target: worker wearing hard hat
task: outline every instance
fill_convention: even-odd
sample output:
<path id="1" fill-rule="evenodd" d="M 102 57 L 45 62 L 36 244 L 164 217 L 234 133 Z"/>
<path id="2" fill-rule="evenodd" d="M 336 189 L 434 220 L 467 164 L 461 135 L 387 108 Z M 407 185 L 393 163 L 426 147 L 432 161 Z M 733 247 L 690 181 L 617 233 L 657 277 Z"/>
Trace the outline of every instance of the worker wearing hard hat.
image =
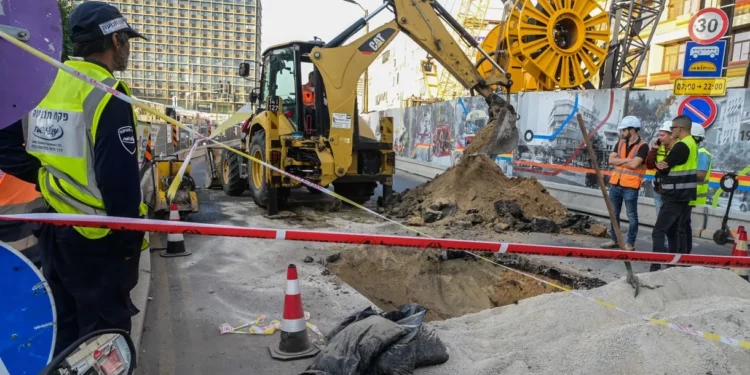
<path id="1" fill-rule="evenodd" d="M 705 130 L 703 126 L 697 123 L 692 123 L 691 128 L 691 134 L 697 145 L 697 169 L 696 176 L 697 180 L 696 199 L 689 202 L 691 213 L 693 207 L 698 207 L 707 203 L 707 199 L 712 163 L 712 154 L 702 144 L 705 139 Z M 685 243 L 685 248 L 680 250 L 689 255 L 692 251 L 692 239 L 693 235 L 691 221 L 691 215 L 688 215 L 686 227 L 683 232 Z"/>
<path id="2" fill-rule="evenodd" d="M 609 197 L 613 205 L 614 213 L 619 225 L 619 216 L 624 202 L 626 208 L 629 226 L 626 238 L 626 249 L 633 250 L 637 236 L 639 223 L 637 210 L 639 193 L 643 179 L 646 173 L 646 167 L 644 163 L 648 154 L 648 144 L 642 140 L 638 133 L 641 127 L 640 120 L 634 116 L 625 116 L 618 126 L 620 138 L 615 149 L 609 156 L 609 163 L 615 167 L 610 180 Z M 613 248 L 618 246 L 616 234 L 612 225 L 610 229 L 611 240 L 601 245 L 605 248 Z"/>
<path id="3" fill-rule="evenodd" d="M 672 121 L 670 120 L 664 122 L 657 132 L 657 138 L 653 143 L 649 151 L 646 161 L 646 167 L 649 169 L 656 169 L 656 164 L 664 160 L 668 154 L 674 142 L 671 129 Z M 661 188 L 659 184 L 662 174 L 658 171 L 656 171 L 653 179 L 655 207 L 657 217 L 661 206 Z"/>
<path id="4" fill-rule="evenodd" d="M 147 207 L 142 203 L 135 131 L 136 118 L 130 105 L 60 69 L 47 94 L 23 121 L 23 125 L 13 124 L 8 134 L 16 135 L 2 139 L 0 166 L 7 173 L 14 173 L 7 166 L 29 166 L 17 175 L 32 175 L 50 213 L 102 215 L 135 218 L 146 216 Z M 140 252 L 146 245 L 143 232 L 113 231 L 103 228 L 63 227 L 44 223 L 39 232 L 39 241 L 42 252 L 42 271 L 54 297 L 57 320 L 55 355 L 84 335 L 100 329 L 117 328 L 130 331 L 132 317 L 139 312 L 130 299 L 130 292 L 137 284 Z M 131 94 L 128 85 L 113 76 L 113 71 L 126 71 L 130 49 L 129 39 L 143 36 L 132 29 L 116 7 L 99 1 L 88 1 L 80 4 L 70 13 L 68 25 L 76 59 L 67 60 L 64 65 L 126 94 Z"/>
<path id="5" fill-rule="evenodd" d="M 656 170 L 656 164 L 664 160 L 669 152 L 674 142 L 671 129 L 672 121 L 669 120 L 664 122 L 657 132 L 657 137 L 649 151 L 646 161 L 646 167 L 649 169 Z M 662 204 L 661 197 L 662 190 L 660 184 L 663 175 L 657 170 L 654 175 L 652 182 L 654 191 L 654 201 L 656 216 L 658 216 Z"/>
<path id="6" fill-rule="evenodd" d="M 668 248 L 670 253 L 677 253 L 686 248 L 685 238 L 681 233 L 686 230 L 690 216 L 690 202 L 696 199 L 698 157 L 697 146 L 691 134 L 692 128 L 692 120 L 684 114 L 673 118 L 671 130 L 675 142 L 665 159 L 656 164 L 656 168 L 663 176 L 660 182 L 662 190 L 662 204 L 652 234 L 653 252 L 665 252 L 665 246 L 664 235 L 668 237 Z M 662 267 L 658 264 L 652 264 L 650 270 L 655 271 Z"/>

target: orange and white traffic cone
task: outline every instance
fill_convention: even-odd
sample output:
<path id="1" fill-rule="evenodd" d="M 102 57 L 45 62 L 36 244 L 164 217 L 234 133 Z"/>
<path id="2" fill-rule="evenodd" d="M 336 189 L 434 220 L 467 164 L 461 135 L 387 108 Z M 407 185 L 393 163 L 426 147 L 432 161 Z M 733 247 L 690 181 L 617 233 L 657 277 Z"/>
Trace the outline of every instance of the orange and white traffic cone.
<path id="1" fill-rule="evenodd" d="M 745 232 L 743 226 L 738 229 L 738 239 L 735 243 L 735 246 L 732 252 L 732 256 L 745 257 L 750 256 L 749 252 L 748 254 L 747 232 Z M 750 280 L 750 270 L 743 268 L 734 268 L 733 271 L 738 275 L 746 280 Z"/>
<path id="2" fill-rule="evenodd" d="M 186 256 L 191 255 L 191 252 L 186 250 L 183 233 L 169 233 L 167 241 L 167 247 L 166 251 L 163 251 L 159 254 L 163 257 L 175 257 Z M 180 221 L 179 215 L 179 211 L 175 202 L 170 205 L 170 214 L 169 221 Z"/>
<path id="3" fill-rule="evenodd" d="M 272 346 L 269 348 L 271 353 L 272 358 L 279 360 L 292 360 L 312 357 L 318 354 L 320 349 L 311 343 L 307 330 L 300 291 L 297 270 L 295 264 L 289 264 L 287 272 L 287 283 L 284 304 L 279 347 Z"/>

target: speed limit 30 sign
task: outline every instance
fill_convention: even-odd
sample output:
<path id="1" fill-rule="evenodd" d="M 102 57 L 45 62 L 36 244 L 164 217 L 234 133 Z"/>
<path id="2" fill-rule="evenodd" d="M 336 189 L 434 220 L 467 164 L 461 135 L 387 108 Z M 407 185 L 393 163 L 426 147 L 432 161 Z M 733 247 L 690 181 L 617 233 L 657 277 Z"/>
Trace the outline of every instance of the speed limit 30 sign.
<path id="1" fill-rule="evenodd" d="M 725 12 L 718 8 L 705 8 L 696 13 L 690 21 L 689 26 L 689 34 L 692 40 L 703 45 L 715 43 L 725 35 L 728 29 L 729 25 L 728 17 Z"/>

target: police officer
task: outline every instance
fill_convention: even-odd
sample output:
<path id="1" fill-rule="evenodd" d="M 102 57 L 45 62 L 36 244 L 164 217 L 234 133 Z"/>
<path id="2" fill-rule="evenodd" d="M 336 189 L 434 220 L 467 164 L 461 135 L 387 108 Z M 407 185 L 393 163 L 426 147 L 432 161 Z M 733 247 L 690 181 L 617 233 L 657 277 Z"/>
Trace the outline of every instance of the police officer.
<path id="1" fill-rule="evenodd" d="M 15 173 L 28 176 L 32 168 L 37 167 L 36 183 L 50 211 L 65 214 L 90 214 L 134 218 L 146 216 L 146 206 L 141 202 L 134 113 L 130 105 L 61 70 L 47 94 L 23 121 L 3 130 L 9 132 L 0 139 L 1 168 L 11 174 L 6 164 L 27 166 Z M 130 299 L 130 291 L 137 285 L 140 250 L 144 248 L 144 233 L 93 228 L 42 225 L 38 235 L 42 251 L 42 270 L 54 296 L 58 321 L 55 355 L 86 333 L 105 328 L 118 328 L 130 331 L 132 317 L 139 312 Z M 128 63 L 130 48 L 129 39 L 143 36 L 131 28 L 117 8 L 103 2 L 88 1 L 80 4 L 70 14 L 68 24 L 76 58 L 64 62 L 70 67 L 126 94 L 130 94 L 129 86 L 113 77 L 113 71 L 124 71 Z M 13 155 L 12 162 L 6 159 L 5 155 Z"/>
<path id="2" fill-rule="evenodd" d="M 659 212 L 652 234 L 653 252 L 665 252 L 664 234 L 668 239 L 669 253 L 677 253 L 686 248 L 684 235 L 680 235 L 687 228 L 690 217 L 690 201 L 696 200 L 697 176 L 697 145 L 691 134 L 692 120 L 683 114 L 674 118 L 672 122 L 672 133 L 675 143 L 664 160 L 656 164 L 657 171 L 663 175 L 661 182 L 662 192 L 662 206 Z M 650 270 L 655 272 L 661 268 L 659 264 L 652 264 Z"/>
<path id="3" fill-rule="evenodd" d="M 703 144 L 705 137 L 705 130 L 703 126 L 697 123 L 692 123 L 691 130 L 691 134 L 697 145 L 697 169 L 696 176 L 697 180 L 696 199 L 689 202 L 691 213 L 693 207 L 698 207 L 706 204 L 712 165 L 712 154 L 707 150 Z M 693 235 L 691 221 L 691 215 L 689 215 L 686 228 L 683 234 L 685 243 L 684 253 L 690 254 L 692 251 L 692 239 Z"/>

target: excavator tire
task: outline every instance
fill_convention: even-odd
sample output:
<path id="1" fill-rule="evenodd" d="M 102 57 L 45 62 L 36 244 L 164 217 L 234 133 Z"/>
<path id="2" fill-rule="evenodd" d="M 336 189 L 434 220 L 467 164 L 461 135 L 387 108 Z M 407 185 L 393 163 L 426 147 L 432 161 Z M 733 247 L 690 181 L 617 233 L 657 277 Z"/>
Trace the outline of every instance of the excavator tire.
<path id="1" fill-rule="evenodd" d="M 334 183 L 334 191 L 338 194 L 343 196 L 360 205 L 370 200 L 374 193 L 377 186 L 377 182 L 361 182 L 357 183 Z"/>
<path id="2" fill-rule="evenodd" d="M 241 196 L 247 188 L 247 182 L 241 176 L 242 161 L 241 156 L 223 149 L 221 158 L 222 162 L 221 178 L 222 186 L 225 193 L 230 196 Z"/>
<path id="3" fill-rule="evenodd" d="M 279 207 L 285 207 L 290 194 L 288 188 L 276 188 L 274 194 L 270 194 L 272 189 L 268 187 L 268 183 L 265 176 L 265 167 L 251 160 L 248 163 L 248 183 L 253 194 L 253 199 L 258 206 L 268 209 L 268 214 L 272 215 L 276 214 Z M 250 146 L 250 156 L 266 162 L 265 130 L 261 130 L 252 135 Z M 269 196 L 276 196 L 277 205 L 269 205 Z"/>
<path id="4" fill-rule="evenodd" d="M 253 195 L 253 199 L 258 206 L 265 208 L 267 204 L 268 196 L 268 185 L 265 176 L 265 167 L 251 160 L 248 163 L 248 183 Z M 266 162 L 265 149 L 265 131 L 261 130 L 252 135 L 250 146 L 250 156 L 263 161 Z"/>

